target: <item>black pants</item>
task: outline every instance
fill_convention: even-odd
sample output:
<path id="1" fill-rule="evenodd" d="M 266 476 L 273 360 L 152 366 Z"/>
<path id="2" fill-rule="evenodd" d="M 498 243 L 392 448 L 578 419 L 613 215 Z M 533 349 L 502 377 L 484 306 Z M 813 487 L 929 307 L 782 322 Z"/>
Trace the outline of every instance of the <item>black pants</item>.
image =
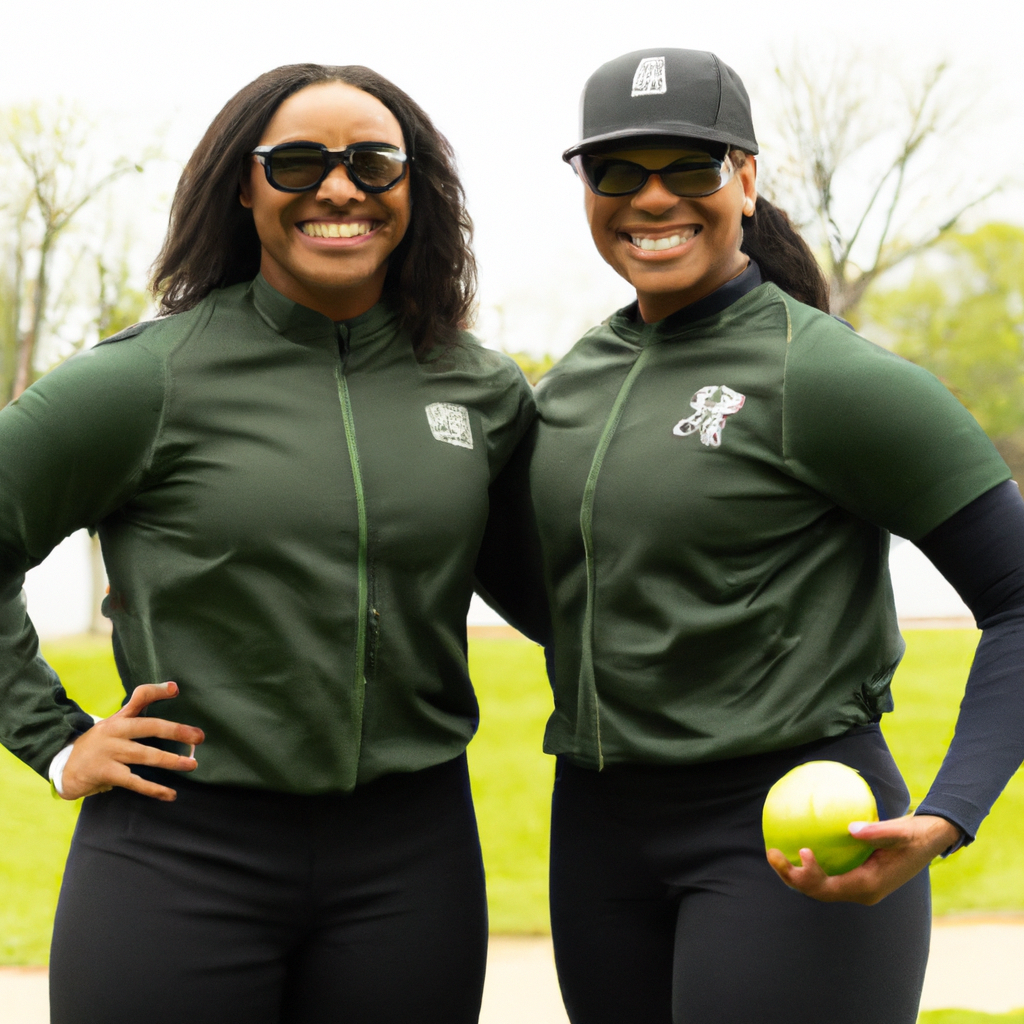
<path id="1" fill-rule="evenodd" d="M 552 831 L 551 892 L 552 923 L 559 980 L 572 1024 L 915 1024 L 930 938 L 930 890 L 926 871 L 873 907 L 819 902 L 787 888 L 766 862 L 761 829 L 761 808 L 770 785 L 792 767 L 807 760 L 838 760 L 856 767 L 872 786 L 883 818 L 905 813 L 909 796 L 877 726 L 867 726 L 838 738 L 772 754 L 688 767 L 613 766 L 597 773 L 560 760 L 556 777 Z"/>
<path id="2" fill-rule="evenodd" d="M 383 777 L 347 795 L 297 796 L 201 784 L 174 777 L 179 800 L 169 805 L 120 789 L 86 799 L 68 858 L 56 919 L 50 969 L 52 1023 L 62 1024 L 475 1024 L 478 1018 L 486 956 L 487 925 L 483 870 L 464 757 L 420 772 Z"/>

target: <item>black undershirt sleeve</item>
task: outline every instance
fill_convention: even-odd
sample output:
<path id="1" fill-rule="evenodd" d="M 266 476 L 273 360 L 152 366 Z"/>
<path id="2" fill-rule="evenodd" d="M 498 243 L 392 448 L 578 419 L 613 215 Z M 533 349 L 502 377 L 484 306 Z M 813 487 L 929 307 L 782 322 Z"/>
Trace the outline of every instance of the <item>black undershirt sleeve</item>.
<path id="1" fill-rule="evenodd" d="M 1014 481 L 1007 481 L 984 493 L 916 543 L 968 605 L 983 632 L 972 664 L 953 739 L 936 779 L 915 813 L 939 815 L 962 829 L 965 843 L 973 840 L 984 817 L 1024 759 L 1024 501 Z"/>

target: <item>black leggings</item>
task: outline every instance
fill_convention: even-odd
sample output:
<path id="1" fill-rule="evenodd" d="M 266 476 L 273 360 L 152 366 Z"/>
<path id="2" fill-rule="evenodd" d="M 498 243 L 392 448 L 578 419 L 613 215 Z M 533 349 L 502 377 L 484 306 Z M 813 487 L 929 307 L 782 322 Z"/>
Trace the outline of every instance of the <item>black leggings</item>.
<path id="1" fill-rule="evenodd" d="M 85 800 L 68 859 L 56 918 L 50 968 L 52 1023 L 64 1024 L 475 1024 L 478 1018 L 486 957 L 487 927 L 483 872 L 464 756 L 431 769 L 381 778 L 348 795 L 298 796 L 201 784 L 174 776 L 179 800 L 167 805 L 119 788 Z"/>
<path id="2" fill-rule="evenodd" d="M 877 726 L 867 726 L 838 738 L 776 753 L 688 767 L 613 766 L 597 773 L 559 759 L 553 807 L 551 879 L 552 928 L 559 979 L 571 1024 L 915 1024 L 930 938 L 930 890 L 926 871 L 873 907 L 819 902 L 787 888 L 766 862 L 760 820 L 764 798 L 772 783 L 796 764 L 815 759 L 838 760 L 856 767 L 873 787 L 882 818 L 905 814 L 909 796 Z"/>

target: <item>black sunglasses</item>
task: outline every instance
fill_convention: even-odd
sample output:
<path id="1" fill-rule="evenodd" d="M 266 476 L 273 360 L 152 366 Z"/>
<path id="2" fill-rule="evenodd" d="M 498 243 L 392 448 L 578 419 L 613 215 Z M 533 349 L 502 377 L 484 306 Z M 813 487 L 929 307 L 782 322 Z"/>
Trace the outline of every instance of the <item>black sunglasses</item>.
<path id="1" fill-rule="evenodd" d="M 263 165 L 268 183 L 277 190 L 292 193 L 304 192 L 319 186 L 333 169 L 340 164 L 344 165 L 351 181 L 361 190 L 371 193 L 382 193 L 396 186 L 406 176 L 408 156 L 398 148 L 390 144 L 375 142 L 356 143 L 339 150 L 329 150 L 324 144 L 301 141 L 271 146 L 260 146 L 251 152 Z"/>
<path id="2" fill-rule="evenodd" d="M 640 191 L 652 175 L 658 175 L 667 190 L 678 197 L 697 198 L 711 195 L 726 185 L 735 171 L 728 155 L 721 159 L 705 154 L 688 155 L 657 169 L 649 169 L 637 163 L 602 154 L 577 154 L 569 160 L 575 170 L 593 192 L 599 195 L 614 197 L 630 195 Z"/>

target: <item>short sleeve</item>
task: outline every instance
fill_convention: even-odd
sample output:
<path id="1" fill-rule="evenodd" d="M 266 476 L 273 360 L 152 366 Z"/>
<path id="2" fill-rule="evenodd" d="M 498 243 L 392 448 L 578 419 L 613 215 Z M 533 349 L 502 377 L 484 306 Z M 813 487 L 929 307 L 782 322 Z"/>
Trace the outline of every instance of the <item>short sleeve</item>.
<path id="1" fill-rule="evenodd" d="M 857 516 L 913 541 L 920 538 L 986 491 L 1010 478 L 1010 471 L 974 418 L 937 378 L 921 368 L 869 342 L 829 316 L 803 308 L 793 318 L 793 330 L 786 357 L 783 415 L 783 445 L 785 462 L 794 475 Z"/>

